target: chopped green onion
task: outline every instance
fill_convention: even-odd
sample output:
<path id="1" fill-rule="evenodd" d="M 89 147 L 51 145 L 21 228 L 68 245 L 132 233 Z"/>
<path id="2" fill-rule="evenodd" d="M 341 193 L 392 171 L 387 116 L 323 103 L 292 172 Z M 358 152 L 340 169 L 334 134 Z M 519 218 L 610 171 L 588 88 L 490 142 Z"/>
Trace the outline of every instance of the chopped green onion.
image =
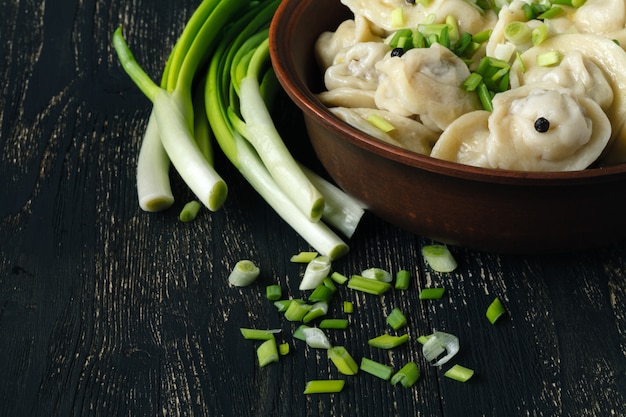
<path id="1" fill-rule="evenodd" d="M 463 89 L 467 91 L 475 91 L 483 81 L 483 77 L 478 73 L 474 72 L 472 72 L 464 81 L 462 85 Z"/>
<path id="2" fill-rule="evenodd" d="M 241 333 L 245 339 L 254 340 L 267 340 L 275 337 L 275 334 L 282 331 L 279 329 L 266 330 L 262 329 L 240 328 Z"/>
<path id="3" fill-rule="evenodd" d="M 285 342 L 278 345 L 278 351 L 280 356 L 284 356 L 290 353 L 290 344 Z"/>
<path id="4" fill-rule="evenodd" d="M 357 275 L 352 275 L 348 282 L 347 287 L 359 291 L 365 292 L 370 294 L 379 295 L 383 294 L 391 288 L 391 284 L 384 282 L 362 277 L 363 276 Z"/>
<path id="5" fill-rule="evenodd" d="M 427 361 L 431 362 L 432 366 L 440 366 L 446 363 L 454 356 L 458 353 L 460 347 L 458 337 L 444 332 L 435 331 L 422 346 L 422 352 Z M 444 356 L 440 357 L 444 352 Z"/>
<path id="6" fill-rule="evenodd" d="M 486 316 L 491 324 L 495 324 L 500 317 L 506 313 L 506 311 L 503 305 L 497 296 L 488 307 L 486 312 Z"/>
<path id="7" fill-rule="evenodd" d="M 405 270 L 399 270 L 396 274 L 395 287 L 396 289 L 401 290 L 406 290 L 408 289 L 410 285 L 411 275 L 409 271 Z"/>
<path id="8" fill-rule="evenodd" d="M 443 272 L 445 273 L 454 271 L 457 267 L 457 263 L 447 246 L 436 244 L 431 244 L 423 247 L 421 252 L 427 264 L 436 272 Z"/>
<path id="9" fill-rule="evenodd" d="M 319 328 L 322 329 L 347 329 L 349 325 L 349 321 L 346 319 L 341 319 L 335 318 L 337 319 L 323 319 L 319 324 Z"/>
<path id="10" fill-rule="evenodd" d="M 397 330 L 403 327 L 407 324 L 407 319 L 406 317 L 399 308 L 394 308 L 387 317 L 386 320 L 387 324 L 389 324 L 392 329 Z"/>
<path id="11" fill-rule="evenodd" d="M 389 44 L 390 48 L 393 49 L 399 46 L 399 41 L 400 43 L 401 39 L 405 39 L 413 36 L 413 32 L 412 30 L 407 28 L 402 28 L 404 29 L 400 29 L 393 34 L 389 40 L 388 44 Z"/>
<path id="12" fill-rule="evenodd" d="M 565 11 L 560 7 L 554 6 L 537 16 L 537 19 L 541 20 L 550 19 L 554 18 L 563 13 Z"/>
<path id="13" fill-rule="evenodd" d="M 278 310 L 278 312 L 284 312 L 286 311 L 293 300 L 291 299 L 286 299 L 282 300 L 278 300 L 274 302 L 274 304 Z"/>
<path id="14" fill-rule="evenodd" d="M 353 302 L 349 301 L 344 301 L 343 305 L 343 309 L 344 313 L 348 314 L 352 314 L 354 311 L 354 306 Z"/>
<path id="15" fill-rule="evenodd" d="M 557 50 L 553 50 L 538 54 L 536 59 L 537 65 L 543 67 L 547 67 L 559 64 L 563 58 L 563 54 Z"/>
<path id="16" fill-rule="evenodd" d="M 197 216 L 202 206 L 198 201 L 194 200 L 185 204 L 179 215 L 179 220 L 183 222 L 190 222 L 194 220 Z"/>
<path id="17" fill-rule="evenodd" d="M 290 261 L 294 263 L 308 263 L 318 256 L 318 253 L 314 251 L 303 251 L 291 256 Z"/>
<path id="18" fill-rule="evenodd" d="M 266 297 L 268 300 L 275 301 L 279 300 L 282 296 L 282 289 L 280 285 L 276 284 L 274 284 L 266 286 Z"/>
<path id="19" fill-rule="evenodd" d="M 360 368 L 363 371 L 386 381 L 390 379 L 392 375 L 393 371 L 392 367 L 370 359 L 362 357 L 361 361 Z"/>
<path id="20" fill-rule="evenodd" d="M 319 255 L 308 263 L 299 287 L 300 290 L 312 290 L 322 283 L 324 279 L 329 276 L 331 267 L 331 257 L 324 255 Z"/>
<path id="21" fill-rule="evenodd" d="M 406 343 L 409 339 L 409 335 L 405 334 L 398 336 L 388 334 L 384 334 L 368 340 L 368 345 L 378 348 L 383 349 L 391 349 L 399 346 Z"/>
<path id="22" fill-rule="evenodd" d="M 337 393 L 341 392 L 345 384 L 345 380 L 311 380 L 307 382 L 303 393 L 308 395 L 310 394 L 333 393 Z"/>
<path id="23" fill-rule="evenodd" d="M 373 267 L 375 268 L 369 268 L 362 271 L 360 275 L 365 278 L 374 279 L 378 281 L 387 282 L 392 282 L 392 275 L 387 271 L 383 269 Z"/>
<path id="24" fill-rule="evenodd" d="M 345 284 L 348 280 L 348 277 L 338 272 L 333 272 L 330 277 L 333 281 L 341 285 Z"/>
<path id="25" fill-rule="evenodd" d="M 516 45 L 521 45 L 531 41 L 532 31 L 526 22 L 514 21 L 506 25 L 504 31 L 504 35 L 506 39 Z"/>
<path id="26" fill-rule="evenodd" d="M 452 15 L 447 15 L 445 19 L 445 24 L 447 25 L 448 29 L 448 35 L 449 39 L 451 42 L 455 42 L 459 40 L 460 38 L 460 33 L 459 31 L 457 19 Z"/>
<path id="27" fill-rule="evenodd" d="M 274 336 L 261 344 L 257 349 L 257 357 L 261 368 L 271 363 L 279 361 L 279 355 L 277 345 Z"/>
<path id="28" fill-rule="evenodd" d="M 284 313 L 284 316 L 287 320 L 297 322 L 302 321 L 306 315 L 310 310 L 312 306 L 308 304 L 302 300 L 298 299 L 295 299 L 290 302 L 288 307 Z"/>
<path id="29" fill-rule="evenodd" d="M 328 311 L 328 303 L 324 301 L 319 301 L 312 305 L 309 310 L 302 319 L 302 323 L 308 323 L 313 320 L 322 316 L 326 315 Z"/>
<path id="30" fill-rule="evenodd" d="M 547 39 L 549 35 L 549 31 L 547 25 L 543 24 L 541 24 L 533 29 L 531 33 L 531 41 L 533 46 L 537 46 Z"/>
<path id="31" fill-rule="evenodd" d="M 358 373 L 359 366 L 347 350 L 342 346 L 335 346 L 327 349 L 328 356 L 329 358 L 337 368 L 339 372 L 345 375 L 354 375 Z"/>
<path id="32" fill-rule="evenodd" d="M 421 343 L 419 344 L 424 345 L 428 340 L 431 336 L 429 335 L 422 335 L 417 338 L 418 343 Z"/>
<path id="33" fill-rule="evenodd" d="M 404 388 L 409 388 L 415 384 L 420 377 L 420 373 L 419 368 L 415 362 L 411 361 L 406 364 L 397 372 L 391 377 L 391 384 L 395 385 L 400 382 Z"/>
<path id="34" fill-rule="evenodd" d="M 317 302 L 321 301 L 328 302 L 330 301 L 334 293 L 334 291 L 326 285 L 320 284 L 313 291 L 309 296 L 308 299 L 311 302 Z"/>
<path id="35" fill-rule="evenodd" d="M 423 300 L 428 299 L 438 299 L 442 298 L 445 292 L 445 288 L 426 288 L 421 290 L 419 295 L 419 299 Z"/>
<path id="36" fill-rule="evenodd" d="M 404 10 L 400 7 L 393 9 L 391 13 L 391 27 L 398 28 L 402 28 L 405 24 L 405 20 L 403 11 Z"/>
<path id="37" fill-rule="evenodd" d="M 385 133 L 395 130 L 395 126 L 380 116 L 376 114 L 370 114 L 365 118 L 369 123 L 378 129 Z"/>
<path id="38" fill-rule="evenodd" d="M 301 325 L 293 332 L 293 337 L 300 340 L 305 341 L 308 346 L 312 348 L 324 349 L 328 349 L 332 347 L 332 346 L 325 333 L 320 329 L 316 327 L 310 327 L 306 325 Z"/>
<path id="39" fill-rule="evenodd" d="M 479 98 L 484 109 L 491 112 L 493 109 L 492 98 L 491 93 L 484 82 L 482 82 L 478 85 L 477 89 Z"/>
<path id="40" fill-rule="evenodd" d="M 467 368 L 457 364 L 454 365 L 444 373 L 444 376 L 460 382 L 465 382 L 469 380 L 474 374 L 474 370 Z"/>
<path id="41" fill-rule="evenodd" d="M 256 280 L 260 273 L 260 269 L 250 260 L 239 260 L 235 265 L 228 278 L 229 283 L 236 286 L 247 286 L 251 284 Z"/>
<path id="42" fill-rule="evenodd" d="M 482 43 L 488 41 L 491 36 L 492 32 L 492 29 L 488 29 L 477 33 L 472 36 L 472 40 L 477 43 Z"/>

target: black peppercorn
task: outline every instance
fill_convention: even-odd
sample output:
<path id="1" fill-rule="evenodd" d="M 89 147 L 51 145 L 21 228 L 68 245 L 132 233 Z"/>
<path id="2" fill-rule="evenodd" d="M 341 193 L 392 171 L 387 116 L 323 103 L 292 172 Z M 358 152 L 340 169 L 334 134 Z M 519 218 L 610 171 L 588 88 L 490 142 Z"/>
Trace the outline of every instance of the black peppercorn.
<path id="1" fill-rule="evenodd" d="M 395 47 L 391 52 L 391 56 L 394 57 L 401 57 L 404 53 L 405 52 L 403 48 L 399 47 Z"/>
<path id="2" fill-rule="evenodd" d="M 534 127 L 537 132 L 544 133 L 548 131 L 550 127 L 550 121 L 543 117 L 539 117 L 534 123 Z"/>

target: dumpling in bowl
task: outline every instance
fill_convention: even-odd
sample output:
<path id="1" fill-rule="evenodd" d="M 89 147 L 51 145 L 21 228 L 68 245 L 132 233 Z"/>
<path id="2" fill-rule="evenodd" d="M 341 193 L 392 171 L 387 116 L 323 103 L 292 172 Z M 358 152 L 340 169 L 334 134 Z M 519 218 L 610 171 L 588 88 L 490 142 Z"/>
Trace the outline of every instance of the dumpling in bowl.
<path id="1" fill-rule="evenodd" d="M 606 113 L 611 123 L 612 131 L 610 142 L 602 158 L 602 164 L 609 165 L 626 162 L 626 52 L 611 40 L 603 36 L 587 34 L 561 34 L 549 38 L 538 46 L 529 49 L 521 55 L 522 65 L 516 61 L 511 68 L 511 87 L 535 83 L 541 79 L 556 82 L 563 87 L 584 90 L 584 94 L 598 102 Z M 552 51 L 558 51 L 564 57 L 559 66 L 543 67 L 537 65 L 537 56 Z"/>
<path id="2" fill-rule="evenodd" d="M 430 156 L 460 162 L 488 168 L 527 171 L 572 171 L 585 169 L 597 161 L 609 142 L 611 131 L 610 121 L 597 102 L 554 84 L 537 83 L 525 85 L 496 95 L 493 100 L 493 111 L 487 118 L 484 111 L 469 114 L 452 125 L 443 133 L 434 147 Z M 468 135 L 468 127 L 476 124 L 475 131 Z M 472 161 L 468 160 L 467 155 L 476 155 Z"/>
<path id="3" fill-rule="evenodd" d="M 443 131 L 447 126 L 464 113 L 480 109 L 481 105 L 477 95 L 464 89 L 461 85 L 470 74 L 468 67 L 461 59 L 448 49 L 438 44 L 434 44 L 429 48 L 416 48 L 408 50 L 401 56 L 389 57 L 379 62 L 376 67 L 381 75 L 375 98 L 377 107 L 406 117 L 418 117 L 423 124 L 433 130 Z"/>
<path id="4" fill-rule="evenodd" d="M 382 110 L 366 108 L 353 108 L 335 107 L 330 109 L 335 115 L 350 125 L 361 131 L 387 143 L 424 155 L 429 155 L 433 145 L 439 134 L 429 129 L 416 120 L 398 115 Z M 368 120 L 371 115 L 379 117 L 392 125 L 394 128 L 387 132 L 383 131 Z"/>

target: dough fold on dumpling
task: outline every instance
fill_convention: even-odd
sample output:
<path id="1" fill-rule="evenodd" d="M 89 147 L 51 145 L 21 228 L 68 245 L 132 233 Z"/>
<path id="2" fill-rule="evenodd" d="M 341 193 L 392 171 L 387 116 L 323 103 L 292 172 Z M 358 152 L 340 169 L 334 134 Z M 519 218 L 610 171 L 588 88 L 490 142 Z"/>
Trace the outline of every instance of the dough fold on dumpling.
<path id="1" fill-rule="evenodd" d="M 485 167 L 489 166 L 486 159 L 486 142 L 489 135 L 488 122 L 491 112 L 484 110 L 477 110 L 462 115 L 446 128 L 442 133 L 432 149 L 431 157 L 472 166 Z"/>
<path id="2" fill-rule="evenodd" d="M 424 155 L 430 155 L 434 143 L 437 139 L 438 133 L 427 128 L 418 121 L 382 110 L 366 108 L 353 108 L 335 107 L 330 109 L 336 116 L 357 129 L 384 142 L 415 152 Z M 395 127 L 392 131 L 385 132 L 372 124 L 367 117 L 371 115 L 375 115 L 385 120 Z"/>
<path id="3" fill-rule="evenodd" d="M 320 92 L 316 97 L 327 107 L 376 108 L 375 99 L 375 90 L 365 90 L 348 87 L 340 87 L 332 90 Z"/>
<path id="4" fill-rule="evenodd" d="M 367 90 L 374 90 L 378 87 L 379 81 L 379 73 L 376 67 L 377 63 L 383 59 L 390 50 L 390 46 L 381 42 L 362 42 L 347 48 L 343 50 L 336 55 L 332 65 L 324 72 L 324 82 L 327 89 L 332 90 L 336 88 L 344 87 Z"/>
<path id="5" fill-rule="evenodd" d="M 604 112 L 595 101 L 553 84 L 529 84 L 496 95 L 493 100 L 493 111 L 488 121 L 489 133 L 485 149 L 487 162 L 490 167 L 504 169 L 530 171 L 570 171 L 586 169 L 598 159 L 609 141 L 611 130 L 610 121 Z"/>
<path id="6" fill-rule="evenodd" d="M 376 67 L 380 74 L 380 80 L 375 96 L 377 107 L 407 117 L 418 116 L 424 125 L 434 130 L 442 131 L 457 118 L 463 114 L 481 108 L 480 102 L 475 92 L 468 92 L 461 86 L 470 73 L 468 67 L 462 60 L 448 49 L 438 44 L 434 44 L 429 48 L 416 48 L 408 50 L 400 57 L 389 57 L 379 62 Z"/>
<path id="7" fill-rule="evenodd" d="M 393 26 L 391 14 L 397 9 L 401 9 L 404 17 L 404 27 L 414 27 L 425 22 L 428 17 L 434 16 L 434 23 L 443 23 L 448 15 L 453 16 L 457 19 L 460 30 L 474 34 L 486 29 L 492 28 L 495 23 L 497 16 L 492 10 L 482 10 L 472 2 L 464 0 L 432 0 L 425 5 L 421 2 L 409 2 L 405 0 L 340 0 L 356 15 L 360 14 L 376 25 L 390 32 L 399 29 Z"/>

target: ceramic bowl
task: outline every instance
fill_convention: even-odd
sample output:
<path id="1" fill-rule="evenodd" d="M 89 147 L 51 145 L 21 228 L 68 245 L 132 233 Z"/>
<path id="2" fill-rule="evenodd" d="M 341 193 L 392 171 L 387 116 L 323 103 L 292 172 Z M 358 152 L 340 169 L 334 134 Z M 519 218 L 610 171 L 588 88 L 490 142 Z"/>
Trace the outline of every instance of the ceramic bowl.
<path id="1" fill-rule="evenodd" d="M 323 91 L 323 76 L 315 61 L 313 50 L 314 42 L 324 30 L 334 31 L 340 22 L 353 16 L 338 0 L 283 0 L 270 27 L 270 53 L 277 77 L 289 97 L 302 112 L 309 139 L 320 162 L 335 182 L 348 193 L 363 202 L 371 212 L 389 222 L 416 234 L 443 243 L 480 250 L 504 253 L 544 253 L 569 252 L 593 248 L 626 239 L 626 165 L 572 172 L 538 173 L 484 169 L 448 162 L 417 154 L 382 142 L 361 132 L 338 119 L 316 98 L 316 93 Z"/>

